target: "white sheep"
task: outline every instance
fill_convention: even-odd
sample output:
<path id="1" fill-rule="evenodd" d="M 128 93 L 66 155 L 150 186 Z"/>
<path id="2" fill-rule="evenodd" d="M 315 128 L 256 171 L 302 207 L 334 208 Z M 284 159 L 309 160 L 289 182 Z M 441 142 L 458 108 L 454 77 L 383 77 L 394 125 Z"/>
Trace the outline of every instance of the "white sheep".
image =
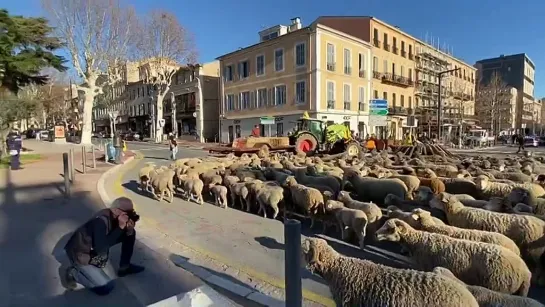
<path id="1" fill-rule="evenodd" d="M 433 273 L 449 278 L 465 286 L 472 294 L 478 302 L 480 307 L 545 307 L 544 305 L 531 298 L 507 294 L 491 290 L 484 287 L 469 285 L 467 285 L 456 277 L 450 270 L 442 267 L 437 267 L 433 269 Z"/>
<path id="2" fill-rule="evenodd" d="M 259 203 L 259 208 L 258 215 L 262 212 L 264 217 L 267 218 L 267 207 L 273 208 L 273 214 L 272 218 L 275 219 L 279 212 L 279 203 L 283 200 L 284 196 L 284 192 L 283 187 L 271 185 L 263 184 L 257 187 L 257 191 L 256 198 L 258 205 Z"/>
<path id="3" fill-rule="evenodd" d="M 508 237 L 514 241 L 521 251 L 521 255 L 528 263 L 532 267 L 536 264 L 543 251 L 543 247 L 539 246 L 531 246 L 541 238 L 545 236 L 545 221 L 533 216 L 503 213 L 493 212 L 482 209 L 466 207 L 454 197 L 446 193 L 441 193 L 434 198 L 430 203 L 430 207 L 440 209 L 446 213 L 447 220 L 450 225 L 462 228 L 471 229 L 475 229 L 500 233 Z"/>
<path id="4" fill-rule="evenodd" d="M 406 223 L 398 219 L 389 219 L 377 232 L 377 240 L 384 241 L 400 242 L 411 253 L 411 258 L 419 269 L 431 271 L 434 267 L 440 266 L 448 268 L 463 281 L 469 284 L 483 286 L 495 291 L 523 296 L 527 296 L 530 287 L 531 273 L 522 259 L 511 251 L 498 245 L 453 238 L 445 235 L 416 230 Z"/>
<path id="5" fill-rule="evenodd" d="M 377 204 L 381 204 L 388 194 L 393 194 L 403 199 L 408 199 L 408 190 L 404 182 L 399 179 L 394 178 L 392 179 L 380 179 L 369 177 L 361 177 L 354 173 L 346 173 L 343 179 L 349 182 L 352 186 L 360 198 L 366 201 L 370 201 Z"/>
<path id="6" fill-rule="evenodd" d="M 302 244 L 302 252 L 306 267 L 311 272 L 323 278 L 328 285 L 337 306 L 391 306 L 424 307 L 434 306 L 449 307 L 479 307 L 477 301 L 463 285 L 433 273 L 406 269 L 398 269 L 374 263 L 370 261 L 342 256 L 327 244 L 325 240 L 316 238 L 308 238 Z"/>
<path id="7" fill-rule="evenodd" d="M 174 190 L 174 184 L 173 182 L 175 174 L 175 171 L 171 169 L 164 169 L 153 176 L 151 171 L 150 174 L 151 178 L 150 183 L 154 191 L 154 196 L 160 200 L 158 201 L 162 201 L 165 194 L 169 197 L 169 202 L 173 202 Z"/>
<path id="8" fill-rule="evenodd" d="M 358 242 L 361 249 L 364 249 L 365 243 L 366 231 L 368 224 L 368 217 L 363 211 L 355 209 L 347 208 L 341 202 L 333 200 L 327 200 L 325 207 L 326 212 L 332 213 L 335 217 L 341 231 L 341 239 L 346 241 L 351 231 L 355 234 L 358 239 Z"/>
<path id="9" fill-rule="evenodd" d="M 496 197 L 507 197 L 515 187 L 519 187 L 524 188 L 530 190 L 535 197 L 539 197 L 545 195 L 545 189 L 539 185 L 532 183 L 516 184 L 512 184 L 496 182 L 491 181 L 488 177 L 481 175 L 475 178 L 475 183 L 477 187 L 485 198 Z"/>
<path id="10" fill-rule="evenodd" d="M 203 180 L 187 177 L 183 180 L 183 190 L 187 201 L 191 200 L 189 199 L 193 199 L 198 203 L 199 203 L 201 206 L 204 202 L 202 194 L 204 186 Z M 181 175 L 184 176 L 186 175 Z"/>
<path id="11" fill-rule="evenodd" d="M 210 193 L 214 196 L 215 204 L 220 207 L 225 208 L 227 208 L 228 201 L 227 200 L 228 191 L 226 187 L 221 185 L 215 185 L 209 188 Z"/>
<path id="12" fill-rule="evenodd" d="M 418 226 L 413 228 L 429 232 L 446 235 L 452 238 L 495 244 L 502 246 L 510 250 L 520 256 L 520 251 L 515 242 L 506 236 L 500 233 L 470 229 L 460 228 L 443 224 L 436 224 L 430 212 L 422 209 L 413 209 L 411 216 Z M 410 223 L 412 227 L 412 223 Z"/>
<path id="13" fill-rule="evenodd" d="M 310 215 L 311 221 L 310 229 L 314 224 L 315 220 L 315 216 L 320 212 L 325 213 L 325 205 L 323 196 L 319 190 L 312 188 L 307 187 L 298 183 L 293 176 L 289 176 L 291 177 L 286 178 L 285 184 L 288 188 L 290 192 L 293 204 L 297 206 L 302 209 L 305 213 Z"/>

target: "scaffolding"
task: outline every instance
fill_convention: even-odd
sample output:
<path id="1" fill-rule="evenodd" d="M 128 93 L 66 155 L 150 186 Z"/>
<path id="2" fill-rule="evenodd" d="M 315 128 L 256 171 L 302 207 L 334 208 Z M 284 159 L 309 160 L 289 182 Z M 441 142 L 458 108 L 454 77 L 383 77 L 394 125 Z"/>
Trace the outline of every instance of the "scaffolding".
<path id="1" fill-rule="evenodd" d="M 437 120 L 439 89 L 439 73 L 451 69 L 450 65 L 446 58 L 447 52 L 433 46 L 434 45 L 420 45 L 415 48 L 415 60 L 416 80 L 415 85 L 416 115 L 422 125 L 419 126 L 419 132 L 427 132 L 430 136 L 432 132 L 437 132 Z M 452 107 L 446 102 L 451 95 L 451 91 L 447 89 L 445 80 L 447 76 L 443 76 L 441 91 L 441 95 L 443 103 L 443 111 L 445 115 L 453 113 Z"/>

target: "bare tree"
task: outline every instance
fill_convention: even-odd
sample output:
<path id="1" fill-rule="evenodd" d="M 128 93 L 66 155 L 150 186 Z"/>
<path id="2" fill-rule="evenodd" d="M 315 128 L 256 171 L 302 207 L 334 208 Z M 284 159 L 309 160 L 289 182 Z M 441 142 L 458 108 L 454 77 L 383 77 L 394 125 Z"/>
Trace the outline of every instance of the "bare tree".
<path id="1" fill-rule="evenodd" d="M 76 87 L 84 93 L 84 98 L 82 119 L 83 123 L 81 143 L 87 144 L 91 143 L 92 113 L 95 97 L 103 92 L 103 87 L 109 84 L 114 84 L 123 79 L 123 68 L 127 60 L 128 50 L 134 31 L 135 13 L 133 7 L 120 5 L 119 0 L 42 0 L 43 5 L 47 12 L 57 31 L 57 35 L 63 39 L 70 55 L 73 65 L 78 74 L 84 82 Z"/>
<path id="2" fill-rule="evenodd" d="M 164 100 L 171 87 L 174 76 L 183 64 L 192 63 L 196 60 L 196 49 L 192 36 L 184 26 L 177 20 L 176 16 L 168 12 L 157 10 L 159 11 L 153 11 L 143 19 L 139 29 L 139 39 L 136 48 L 136 56 L 139 60 L 141 77 L 145 83 L 152 85 L 153 89 L 152 97 L 153 97 L 156 110 L 152 131 L 155 131 L 155 138 L 156 142 L 160 142 L 163 135 L 163 126 L 158 123 L 163 117 Z M 171 99 L 171 103 L 175 103 L 174 99 Z"/>
<path id="3" fill-rule="evenodd" d="M 499 130 L 502 129 L 501 122 L 506 120 L 506 116 L 511 116 L 511 93 L 509 88 L 502 78 L 497 72 L 493 72 L 487 84 L 477 86 L 476 101 L 482 115 L 481 118 L 486 118 L 486 116 L 490 116 L 490 129 L 494 135 L 498 135 Z"/>

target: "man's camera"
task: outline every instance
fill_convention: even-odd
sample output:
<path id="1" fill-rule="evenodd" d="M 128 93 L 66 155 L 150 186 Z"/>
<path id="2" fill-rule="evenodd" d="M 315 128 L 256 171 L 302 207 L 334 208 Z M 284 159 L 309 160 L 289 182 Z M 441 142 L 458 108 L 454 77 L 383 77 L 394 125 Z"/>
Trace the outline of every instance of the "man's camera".
<path id="1" fill-rule="evenodd" d="M 139 221 L 140 217 L 136 212 L 137 211 L 132 210 L 132 211 L 127 212 L 127 215 L 131 221 L 132 220 L 135 223 Z"/>

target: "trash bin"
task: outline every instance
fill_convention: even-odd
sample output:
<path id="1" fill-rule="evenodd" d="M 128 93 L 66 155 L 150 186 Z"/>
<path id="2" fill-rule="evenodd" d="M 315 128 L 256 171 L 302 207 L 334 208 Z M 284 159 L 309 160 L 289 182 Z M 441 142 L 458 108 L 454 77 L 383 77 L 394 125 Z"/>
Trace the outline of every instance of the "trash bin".
<path id="1" fill-rule="evenodd" d="M 116 155 L 116 148 L 114 147 L 112 142 L 108 142 L 106 146 L 107 150 L 108 161 L 113 161 L 115 159 Z"/>

